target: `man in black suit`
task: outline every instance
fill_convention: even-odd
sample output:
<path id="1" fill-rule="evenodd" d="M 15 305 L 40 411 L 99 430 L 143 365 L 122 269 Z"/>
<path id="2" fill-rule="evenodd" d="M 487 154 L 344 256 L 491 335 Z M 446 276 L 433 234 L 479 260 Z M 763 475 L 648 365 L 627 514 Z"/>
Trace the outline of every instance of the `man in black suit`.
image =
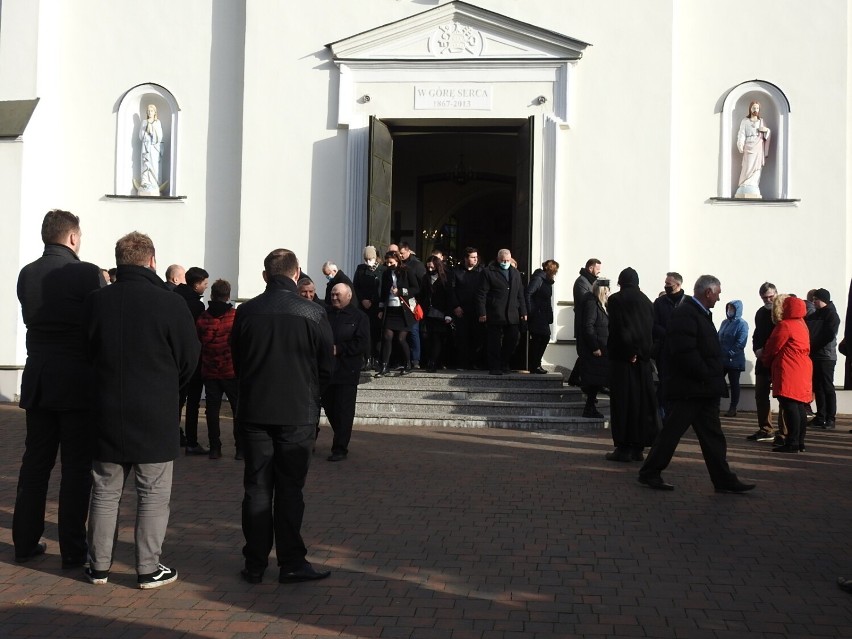
<path id="1" fill-rule="evenodd" d="M 22 269 L 17 282 L 17 293 L 26 327 L 27 360 L 22 377 L 20 407 L 26 410 L 26 447 L 21 464 L 12 528 L 16 562 L 25 562 L 45 553 L 46 543 L 39 541 L 43 533 L 47 489 L 57 453 L 61 451 L 62 474 L 60 483 L 58 534 L 63 568 L 81 567 L 87 558 L 86 523 L 91 485 L 91 445 L 89 428 L 92 393 L 92 373 L 84 350 L 83 301 L 89 293 L 106 285 L 100 267 L 79 260 L 81 233 L 78 217 L 67 211 L 52 210 L 44 216 L 41 233 L 45 247 L 42 257 Z"/>
<path id="2" fill-rule="evenodd" d="M 512 264 L 511 252 L 507 249 L 499 249 L 496 261 L 489 265 L 483 272 L 477 299 L 479 321 L 487 325 L 487 351 L 490 374 L 499 375 L 509 371 L 509 363 L 519 340 L 520 332 L 519 328 L 520 322 L 526 320 L 527 311 L 524 296 L 524 288 L 520 274 Z"/>
<path id="3" fill-rule="evenodd" d="M 240 381 L 240 400 L 237 417 L 242 428 L 245 460 L 244 486 L 245 494 L 242 506 L 242 525 L 245 538 L 243 578 L 250 583 L 261 583 L 274 541 L 279 569 L 279 581 L 285 583 L 321 579 L 329 576 L 329 571 L 317 571 L 306 560 L 307 550 L 300 533 L 304 509 L 303 489 L 314 444 L 321 394 L 329 383 L 332 371 L 333 336 L 325 311 L 321 306 L 298 295 L 296 282 L 299 275 L 298 259 L 292 251 L 277 248 L 264 259 L 263 277 L 267 285 L 264 293 L 238 306 L 231 336 L 235 371 Z"/>
<path id="4" fill-rule="evenodd" d="M 665 387 L 671 410 L 667 415 L 662 428 L 639 474 L 639 482 L 656 490 L 673 490 L 673 486 L 662 479 L 661 473 L 668 465 L 682 436 L 691 424 L 699 441 L 704 459 L 716 492 L 741 493 L 754 489 L 755 485 L 742 483 L 729 468 L 726 457 L 727 447 L 719 416 L 720 399 L 726 392 L 722 360 L 717 331 L 712 321 L 711 310 L 719 299 L 721 292 L 720 280 L 711 275 L 702 275 L 695 283 L 693 297 L 686 300 L 672 312 L 666 335 L 664 356 L 666 363 L 664 370 L 669 374 Z"/>

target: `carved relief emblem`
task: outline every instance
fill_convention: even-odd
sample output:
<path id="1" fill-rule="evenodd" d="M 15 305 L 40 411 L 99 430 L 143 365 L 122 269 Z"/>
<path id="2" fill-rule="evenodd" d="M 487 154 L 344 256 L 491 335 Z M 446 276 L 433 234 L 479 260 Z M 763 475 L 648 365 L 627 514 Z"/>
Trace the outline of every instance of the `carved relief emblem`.
<path id="1" fill-rule="evenodd" d="M 480 32 L 454 21 L 439 27 L 430 38 L 428 43 L 429 51 L 437 57 L 466 55 L 477 56 L 481 55 L 483 48 L 483 38 Z"/>

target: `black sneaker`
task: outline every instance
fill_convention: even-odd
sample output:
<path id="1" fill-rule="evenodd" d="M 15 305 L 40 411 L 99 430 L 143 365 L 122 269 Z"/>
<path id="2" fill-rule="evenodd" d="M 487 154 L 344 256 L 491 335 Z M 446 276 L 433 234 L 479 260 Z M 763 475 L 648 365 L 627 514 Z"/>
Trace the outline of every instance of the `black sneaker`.
<path id="1" fill-rule="evenodd" d="M 209 455 L 210 451 L 199 444 L 194 445 L 196 446 L 187 446 L 185 449 L 185 454 L 188 456 L 192 456 Z"/>
<path id="2" fill-rule="evenodd" d="M 763 430 L 759 430 L 751 435 L 747 436 L 746 440 L 759 442 L 774 441 L 775 436 L 768 432 Z"/>
<path id="3" fill-rule="evenodd" d="M 143 575 L 138 575 L 137 582 L 140 589 L 149 589 L 156 588 L 174 582 L 177 578 L 178 574 L 175 569 L 171 569 L 159 563 L 156 572 Z"/>
<path id="4" fill-rule="evenodd" d="M 91 584 L 100 585 L 106 584 L 108 582 L 109 572 L 108 570 L 95 570 L 90 566 L 85 568 L 84 575 Z"/>

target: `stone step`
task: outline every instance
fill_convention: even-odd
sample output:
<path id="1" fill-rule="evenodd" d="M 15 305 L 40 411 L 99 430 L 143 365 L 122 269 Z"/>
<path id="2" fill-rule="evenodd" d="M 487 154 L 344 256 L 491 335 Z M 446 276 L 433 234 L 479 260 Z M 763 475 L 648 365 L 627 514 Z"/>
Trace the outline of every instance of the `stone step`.
<path id="1" fill-rule="evenodd" d="M 361 372 L 361 386 L 369 385 L 379 388 L 398 388 L 400 382 L 406 380 L 406 386 L 426 388 L 453 388 L 461 386 L 482 386 L 492 388 L 502 388 L 506 387 L 519 388 L 563 388 L 563 376 L 558 373 L 549 373 L 545 375 L 537 375 L 515 372 L 497 376 L 490 375 L 486 372 L 466 371 L 462 372 L 448 371 L 429 373 L 421 369 L 417 369 L 406 375 L 400 375 L 398 371 L 392 371 L 389 375 L 378 378 L 371 372 Z"/>
<path id="2" fill-rule="evenodd" d="M 365 425 L 419 427 L 491 428 L 498 428 L 514 430 L 571 432 L 571 433 L 592 432 L 608 428 L 608 422 L 604 419 L 590 419 L 579 417 L 537 417 L 525 416 L 507 417 L 448 414 L 431 412 L 427 415 L 402 414 L 362 415 L 356 414 L 355 425 Z M 327 425 L 327 421 L 323 415 L 320 424 Z"/>
<path id="3" fill-rule="evenodd" d="M 514 401 L 526 404 L 563 402 L 572 403 L 585 402 L 584 396 L 578 389 L 566 388 L 503 388 L 471 387 L 452 389 L 439 388 L 435 389 L 414 387 L 375 388 L 367 384 L 359 385 L 358 397 L 359 401 L 394 401 L 404 395 L 407 400 L 417 399 L 423 402 L 437 402 L 470 400 L 491 401 Z"/>
<path id="4" fill-rule="evenodd" d="M 476 400 L 425 400 L 407 397 L 407 392 L 404 397 L 398 397 L 392 401 L 385 400 L 377 401 L 362 398 L 360 392 L 355 410 L 358 416 L 394 414 L 421 415 L 436 411 L 446 414 L 491 417 L 491 416 L 510 418 L 526 416 L 568 417 L 581 417 L 585 402 L 523 402 Z"/>

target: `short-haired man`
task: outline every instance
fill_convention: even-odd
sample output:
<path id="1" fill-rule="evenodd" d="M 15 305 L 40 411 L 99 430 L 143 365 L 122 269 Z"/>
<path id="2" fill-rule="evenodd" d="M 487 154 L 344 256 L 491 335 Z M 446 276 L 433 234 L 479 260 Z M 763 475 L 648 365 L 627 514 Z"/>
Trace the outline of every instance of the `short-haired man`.
<path id="1" fill-rule="evenodd" d="M 479 262 L 478 248 L 473 247 L 465 247 L 462 263 L 453 270 L 456 296 L 459 306 L 453 310 L 455 328 L 456 368 L 475 369 L 480 363 L 485 340 L 485 333 L 483 325 L 478 321 L 477 298 L 483 275 L 483 269 Z"/>
<path id="2" fill-rule="evenodd" d="M 41 232 L 44 248 L 42 256 L 22 269 L 17 282 L 17 293 L 26 327 L 27 358 L 21 384 L 20 407 L 26 410 L 26 443 L 20 469 L 12 526 L 12 534 L 16 561 L 25 562 L 45 553 L 46 543 L 40 541 L 44 529 L 46 499 L 50 476 L 57 454 L 61 450 L 61 478 L 59 498 L 58 535 L 63 568 L 82 567 L 87 557 L 86 522 L 91 484 L 90 415 L 89 411 L 93 394 L 92 373 L 84 348 L 82 312 L 85 296 L 106 284 L 98 266 L 79 260 L 81 236 L 79 218 L 66 210 L 51 210 L 44 216 Z"/>
<path id="3" fill-rule="evenodd" d="M 263 277 L 267 285 L 264 293 L 238 306 L 232 334 L 232 348 L 236 373 L 240 381 L 240 400 L 237 417 L 240 423 L 245 454 L 244 497 L 242 508 L 242 525 L 246 542 L 243 551 L 245 566 L 241 574 L 248 583 L 260 583 L 274 542 L 279 568 L 279 582 L 286 583 L 319 579 L 329 576 L 329 572 L 315 570 L 306 560 L 307 551 L 300 532 L 304 510 L 303 489 L 314 444 L 321 396 L 331 377 L 333 338 L 326 314 L 320 306 L 299 296 L 296 287 L 299 270 L 298 258 L 291 250 L 275 249 L 264 260 Z"/>
<path id="4" fill-rule="evenodd" d="M 730 469 L 726 458 L 727 444 L 721 427 L 719 411 L 720 398 L 726 393 L 722 355 L 717 332 L 712 320 L 711 310 L 719 300 L 721 293 L 721 282 L 713 275 L 702 275 L 695 283 L 692 297 L 673 311 L 665 339 L 666 349 L 662 357 L 667 361 L 668 376 L 666 387 L 671 408 L 639 474 L 639 482 L 656 490 L 673 490 L 673 486 L 662 479 L 661 473 L 669 464 L 682 436 L 691 425 L 699 441 L 705 463 L 716 491 L 723 493 L 741 493 L 754 489 L 755 485 L 742 483 Z"/>
<path id="5" fill-rule="evenodd" d="M 186 284 L 186 269 L 182 266 L 178 264 L 172 264 L 166 269 L 165 276 L 165 284 L 166 288 L 173 291 L 179 284 Z"/>
<path id="6" fill-rule="evenodd" d="M 573 287 L 574 331 L 575 341 L 579 342 L 583 333 L 582 323 L 584 315 L 584 305 L 588 299 L 587 295 L 591 293 L 593 285 L 600 273 L 602 268 L 600 259 L 595 258 L 589 258 L 584 267 L 580 269 L 578 277 L 575 281 Z M 580 371 L 581 365 L 578 346 L 578 356 L 574 366 L 569 376 L 568 383 L 575 386 L 580 384 Z"/>
<path id="7" fill-rule="evenodd" d="M 147 235 L 134 232 L 118 239 L 115 250 L 118 275 L 116 284 L 88 296 L 85 309 L 89 350 L 97 375 L 94 461 L 92 469 L 93 485 L 89 525 L 90 566 L 86 570 L 86 577 L 93 584 L 107 583 L 112 562 L 120 502 L 125 481 L 131 473 L 135 480 L 137 499 L 135 534 L 137 583 L 143 589 L 155 588 L 177 580 L 177 570 L 162 565 L 160 558 L 168 523 L 174 459 L 179 455 L 179 435 L 176 426 L 181 388 L 189 379 L 197 365 L 200 347 L 192 317 L 183 302 L 165 288 L 164 283 L 156 274 L 155 246 Z"/>
<path id="8" fill-rule="evenodd" d="M 814 293 L 813 303 L 816 309 L 814 313 L 805 318 L 809 328 L 810 340 L 810 355 L 813 365 L 812 382 L 817 411 L 809 424 L 815 427 L 834 430 L 836 418 L 836 393 L 834 385 L 834 375 L 837 358 L 837 335 L 839 330 L 840 320 L 828 290 L 821 288 Z"/>
<path id="9" fill-rule="evenodd" d="M 527 310 L 524 295 L 524 288 L 519 272 L 512 264 L 512 257 L 509 249 L 499 249 L 495 263 L 491 264 L 484 270 L 477 298 L 478 316 L 480 322 L 487 326 L 487 352 L 490 375 L 501 375 L 510 370 L 510 361 L 518 342 L 520 333 L 519 329 L 520 321 L 526 320 Z"/>
<path id="10" fill-rule="evenodd" d="M 370 329 L 368 317 L 355 306 L 351 288 L 346 283 L 337 283 L 331 291 L 331 303 L 328 309 L 328 317 L 334 340 L 333 352 L 334 358 L 334 366 L 330 382 L 322 395 L 322 405 L 334 433 L 332 448 L 328 461 L 336 462 L 346 460 L 355 415 L 357 392 L 364 354 L 368 347 L 370 339 Z"/>
<path id="11" fill-rule="evenodd" d="M 664 383 L 665 374 L 663 370 L 665 362 L 662 356 L 665 344 L 665 338 L 669 320 L 673 312 L 686 298 L 685 292 L 682 288 L 683 278 L 678 272 L 667 272 L 664 282 L 664 295 L 658 296 L 653 303 L 653 340 L 652 355 L 655 361 L 660 382 L 657 387 L 658 404 L 663 410 L 663 416 L 667 411 L 667 404 L 665 400 Z"/>
<path id="12" fill-rule="evenodd" d="M 221 448 L 220 413 L 223 395 L 226 395 L 233 415 L 237 413 L 239 390 L 233 363 L 230 340 L 236 310 L 230 302 L 231 284 L 223 278 L 215 281 L 211 287 L 211 298 L 207 309 L 195 320 L 201 345 L 201 375 L 205 390 L 205 413 L 210 442 L 209 459 L 219 459 L 222 455 Z M 236 448 L 235 459 L 243 459 L 242 449 L 237 420 L 233 421 L 233 434 Z"/>
<path id="13" fill-rule="evenodd" d="M 316 288 L 314 282 L 308 277 L 301 277 L 298 281 L 297 286 L 298 294 L 302 297 L 311 301 L 320 302 L 316 298 Z"/>
<path id="14" fill-rule="evenodd" d="M 201 364 L 200 359 L 195 373 L 181 392 L 180 410 L 186 405 L 185 420 L 185 455 L 209 455 L 209 450 L 200 445 L 198 441 L 198 425 L 200 404 L 203 387 L 203 382 L 201 376 Z M 185 272 L 185 283 L 179 284 L 175 287 L 174 292 L 180 295 L 185 301 L 195 322 L 205 309 L 202 297 L 208 286 L 209 278 L 208 272 L 200 267 L 192 267 Z"/>
<path id="15" fill-rule="evenodd" d="M 759 289 L 759 295 L 764 305 L 756 311 L 755 318 L 752 345 L 756 359 L 754 372 L 755 376 L 754 390 L 758 425 L 758 430 L 746 438 L 751 441 L 770 442 L 775 440 L 774 428 L 771 418 L 771 402 L 770 398 L 771 380 L 771 371 L 761 363 L 761 355 L 764 346 L 774 327 L 772 319 L 772 307 L 777 291 L 775 285 L 769 282 L 764 282 Z"/>

